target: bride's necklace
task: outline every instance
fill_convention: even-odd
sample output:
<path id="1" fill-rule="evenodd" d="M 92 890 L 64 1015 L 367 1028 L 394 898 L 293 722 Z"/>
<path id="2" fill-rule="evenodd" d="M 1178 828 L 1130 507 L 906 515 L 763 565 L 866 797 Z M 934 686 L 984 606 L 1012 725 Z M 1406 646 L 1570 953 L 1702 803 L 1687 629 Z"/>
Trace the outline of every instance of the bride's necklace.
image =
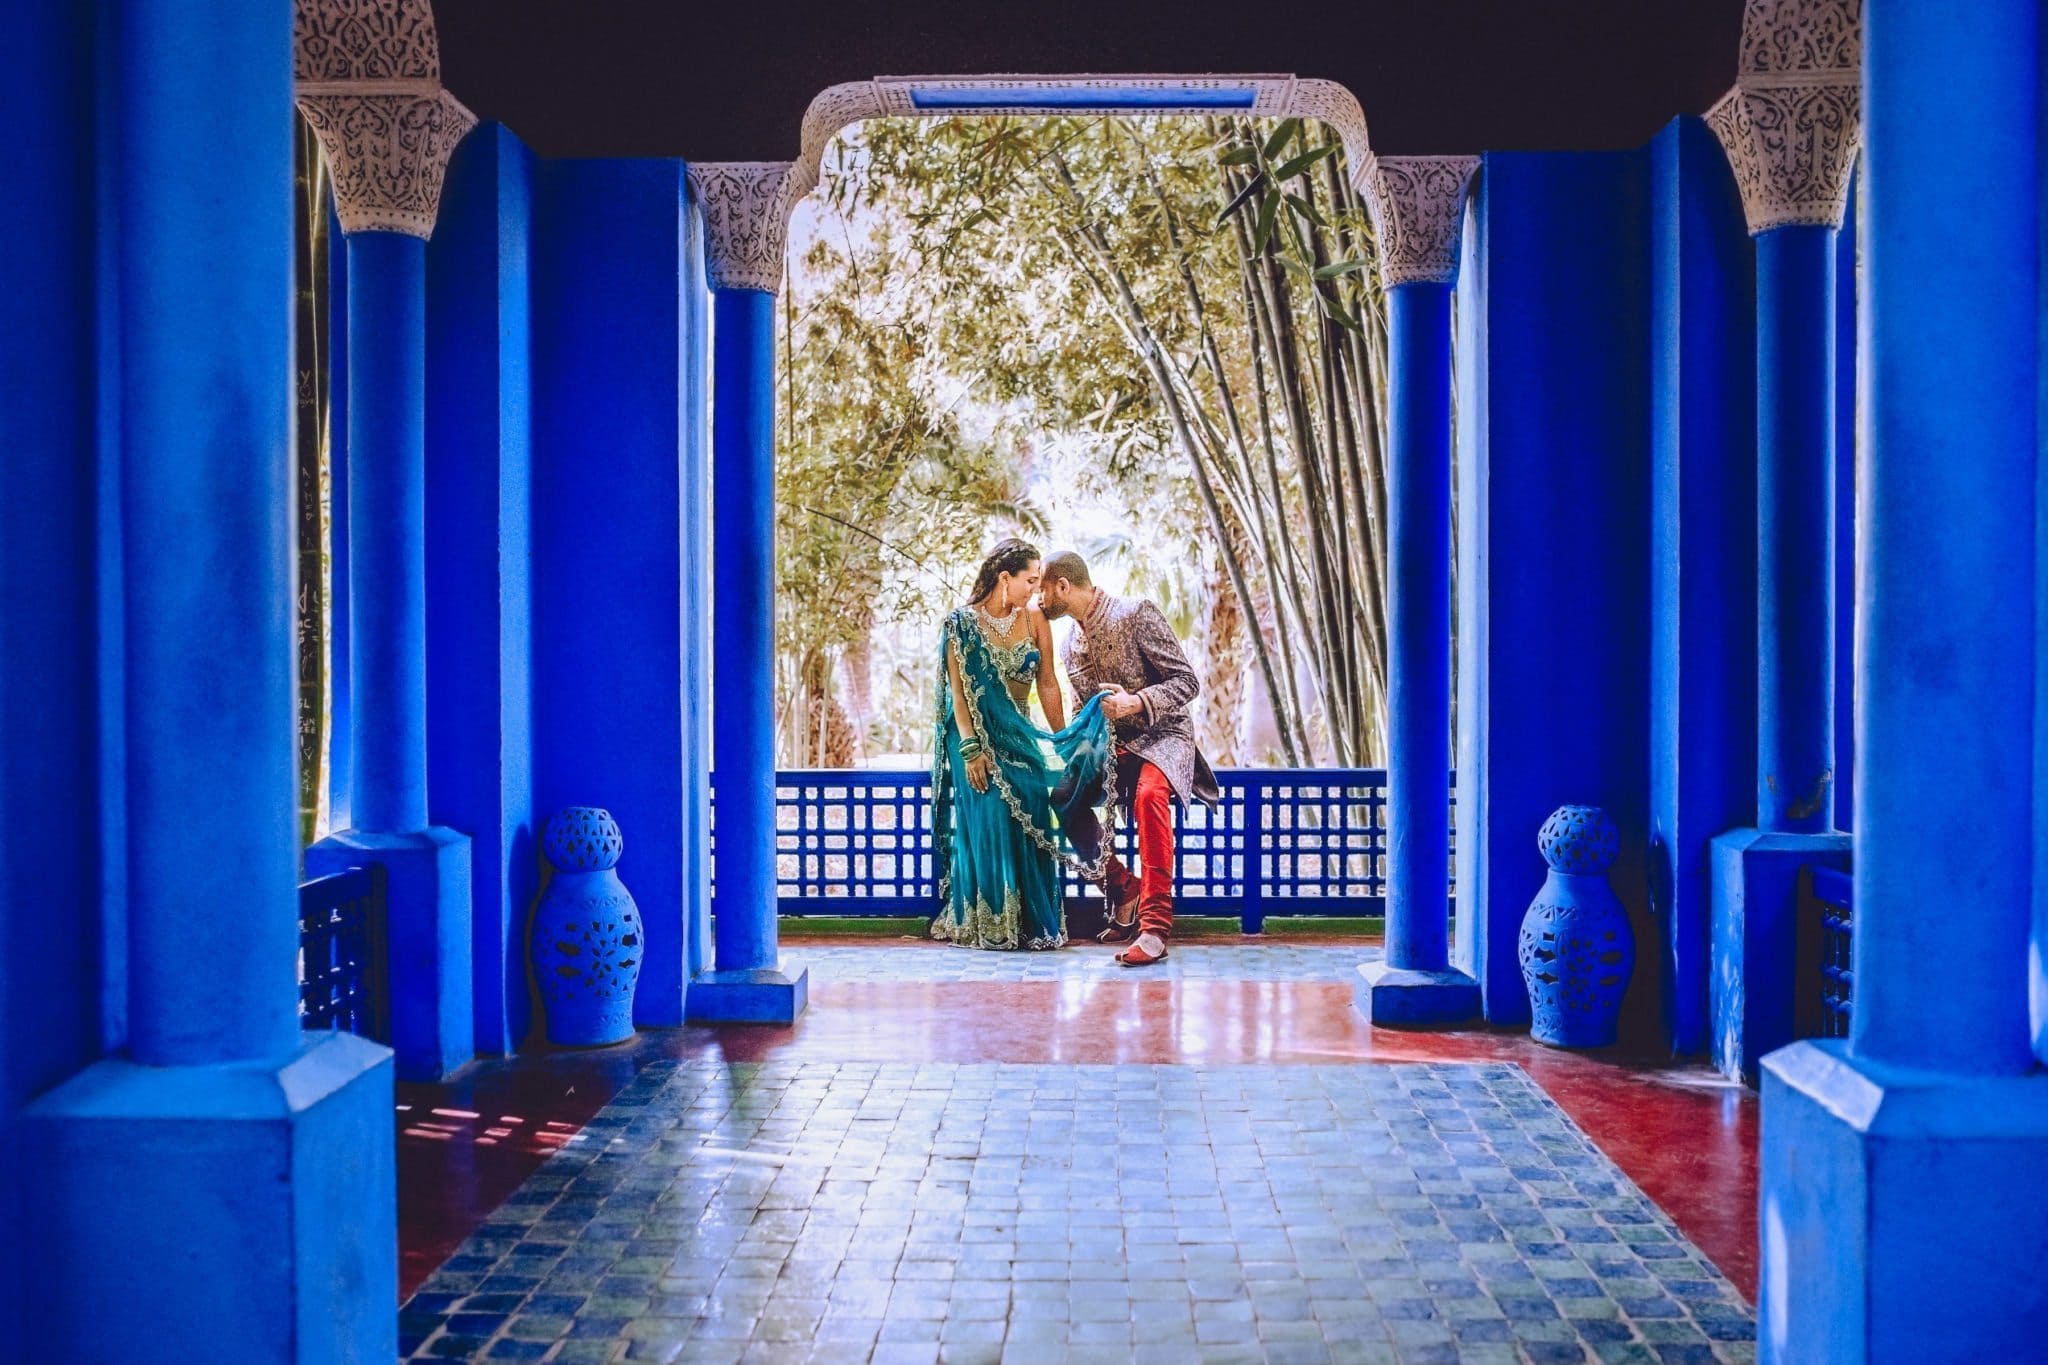
<path id="1" fill-rule="evenodd" d="M 974 607 L 978 622 L 985 639 L 993 646 L 1007 647 L 1021 608 L 1013 607 L 1006 615 L 998 616 L 988 611 L 981 603 L 977 602 Z"/>

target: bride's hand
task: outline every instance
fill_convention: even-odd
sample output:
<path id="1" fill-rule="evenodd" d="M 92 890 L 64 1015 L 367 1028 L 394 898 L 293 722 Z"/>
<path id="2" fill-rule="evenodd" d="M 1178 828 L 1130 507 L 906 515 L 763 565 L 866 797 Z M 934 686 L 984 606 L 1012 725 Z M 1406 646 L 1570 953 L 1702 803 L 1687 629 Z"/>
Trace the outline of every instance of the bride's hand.
<path id="1" fill-rule="evenodd" d="M 966 766 L 966 772 L 970 784 L 977 793 L 987 792 L 989 782 L 991 761 L 987 754 L 983 753 L 970 760 Z"/>

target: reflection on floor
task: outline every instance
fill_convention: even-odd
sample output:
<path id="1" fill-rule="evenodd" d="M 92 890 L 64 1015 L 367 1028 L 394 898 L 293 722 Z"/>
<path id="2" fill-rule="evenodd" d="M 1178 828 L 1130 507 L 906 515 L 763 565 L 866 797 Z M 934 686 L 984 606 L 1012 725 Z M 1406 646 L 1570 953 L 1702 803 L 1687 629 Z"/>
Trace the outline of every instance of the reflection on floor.
<path id="1" fill-rule="evenodd" d="M 1179 947 L 1180 979 L 1104 969 L 1097 948 L 1064 952 L 1058 979 L 946 981 L 900 976 L 895 955 L 945 971 L 960 959 L 1023 959 L 913 946 L 807 950 L 815 979 L 812 1012 L 795 1028 L 652 1032 L 620 1048 L 479 1065 L 450 1086 L 402 1088 L 401 1227 L 407 1347 L 440 1359 L 970 1359 L 1701 1360 L 1749 1358 L 1748 1311 L 1708 1263 L 1753 1295 L 1755 1103 L 1700 1072 L 1556 1053 L 1511 1034 L 1399 1034 L 1366 1026 L 1349 1005 L 1350 944 Z M 1235 969 L 1282 979 L 1227 979 Z"/>

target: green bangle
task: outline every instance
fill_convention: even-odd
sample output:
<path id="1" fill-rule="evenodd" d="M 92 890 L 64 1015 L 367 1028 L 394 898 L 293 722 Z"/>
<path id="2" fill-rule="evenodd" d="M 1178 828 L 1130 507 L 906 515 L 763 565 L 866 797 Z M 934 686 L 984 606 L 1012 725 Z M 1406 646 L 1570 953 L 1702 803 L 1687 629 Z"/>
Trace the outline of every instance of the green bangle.
<path id="1" fill-rule="evenodd" d="M 984 744 L 978 737 L 970 735 L 962 738 L 960 742 L 960 749 L 963 759 L 970 761 L 984 753 Z"/>

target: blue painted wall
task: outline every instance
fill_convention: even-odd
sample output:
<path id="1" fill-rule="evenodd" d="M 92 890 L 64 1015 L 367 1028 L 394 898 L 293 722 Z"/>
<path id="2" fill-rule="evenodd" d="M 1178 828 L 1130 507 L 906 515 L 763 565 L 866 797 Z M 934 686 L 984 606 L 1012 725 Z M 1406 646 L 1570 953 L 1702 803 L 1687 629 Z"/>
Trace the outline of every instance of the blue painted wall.
<path id="1" fill-rule="evenodd" d="M 640 906 L 648 935 L 635 1019 L 649 1026 L 681 1023 L 688 911 L 682 858 L 684 795 L 681 454 L 683 448 L 681 287 L 682 175 L 681 163 L 661 161 L 560 161 L 537 167 L 533 231 L 533 604 L 534 810 L 542 821 L 565 804 L 603 805 L 618 819 L 626 844 L 618 872 Z"/>
<path id="2" fill-rule="evenodd" d="M 1710 839 L 1755 820 L 1757 653 L 1756 359 L 1754 252 L 1726 155 L 1704 123 L 1688 116 L 1668 125 L 1650 146 L 1650 399 L 1651 439 L 1649 895 L 1659 941 L 1666 1037 L 1675 1053 L 1703 1053 L 1709 1042 Z"/>
<path id="3" fill-rule="evenodd" d="M 529 280 L 532 156 L 509 130 L 492 123 L 475 131 L 458 147 L 449 169 L 438 225 L 428 248 L 426 459 L 429 793 L 431 822 L 465 832 L 472 838 L 472 956 L 477 1047 L 501 1054 L 519 1046 L 531 1022 L 524 938 L 537 881 L 532 779 L 530 529 Z"/>
<path id="4" fill-rule="evenodd" d="M 1648 153 L 1571 154 L 1489 154 L 1480 175 L 1459 292 L 1461 562 L 1459 768 L 1483 786 L 1470 803 L 1461 789 L 1458 841 L 1458 965 L 1480 979 L 1488 1021 L 1516 1025 L 1530 1016 L 1515 950 L 1521 920 L 1545 873 L 1535 835 L 1553 808 L 1572 801 L 1599 804 L 1614 814 L 1624 849 L 1612 877 L 1644 944 L 1653 941 L 1646 896 L 1649 652 Z M 1639 969 L 1624 1009 L 1624 1029 L 1637 1036 L 1654 1031 L 1659 1013 L 1656 972 Z"/>
<path id="5" fill-rule="evenodd" d="M 17 1119 L 24 1102 L 88 1064 L 101 1047 L 98 729 L 99 688 L 96 669 L 94 284 L 91 10 L 63 0 L 32 0 L 0 8 L 0 48 L 30 55 L 0 88 L 0 126 L 8 130 L 9 153 L 0 159 L 0 188 L 11 260 L 33 266 L 11 270 L 0 296 L 0 569 L 0 1360 L 28 1359 L 18 1327 L 30 1307 L 19 1301 L 23 1179 Z"/>

